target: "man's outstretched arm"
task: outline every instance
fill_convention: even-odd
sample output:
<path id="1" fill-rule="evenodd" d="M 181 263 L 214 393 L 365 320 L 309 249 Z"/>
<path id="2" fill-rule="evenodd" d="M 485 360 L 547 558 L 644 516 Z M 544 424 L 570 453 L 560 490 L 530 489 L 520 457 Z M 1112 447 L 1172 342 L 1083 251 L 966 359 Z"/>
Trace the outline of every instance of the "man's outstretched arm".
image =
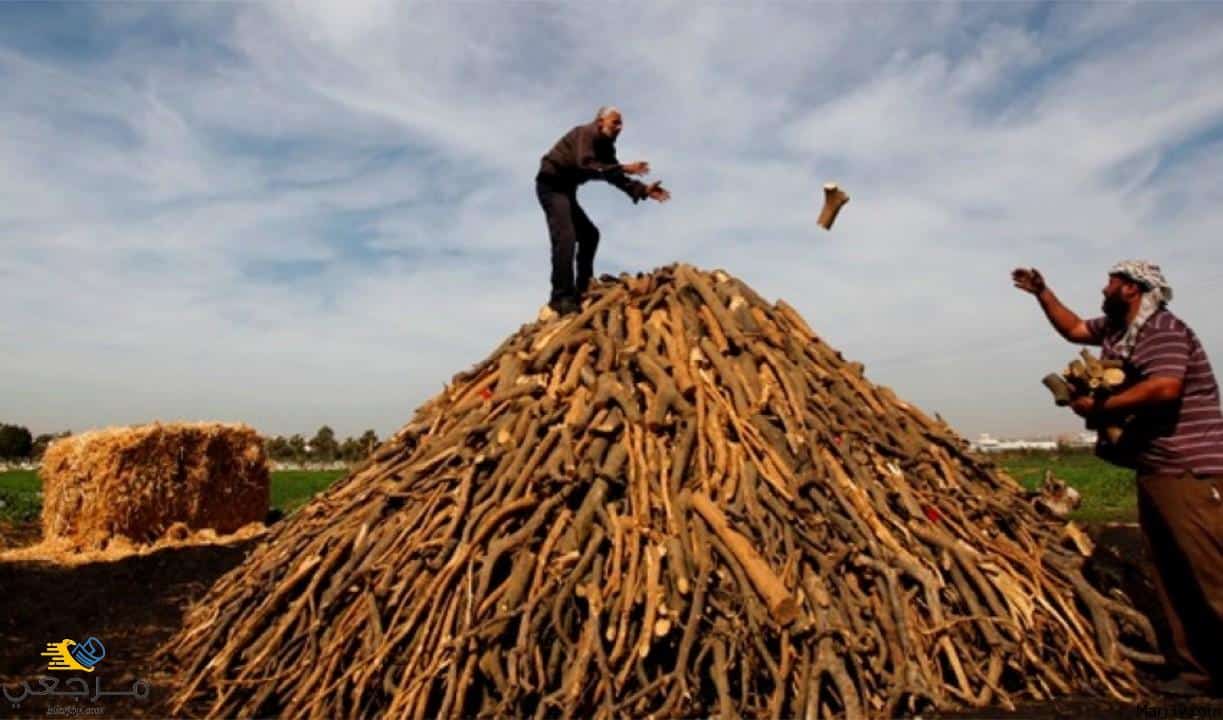
<path id="1" fill-rule="evenodd" d="M 636 203 L 649 197 L 648 187 L 644 184 L 630 178 L 623 172 L 613 172 L 608 174 L 605 178 L 608 183 L 618 188 L 627 194 Z"/>
<path id="2" fill-rule="evenodd" d="M 1042 275 L 1034 268 L 1020 268 L 1013 271 L 1012 276 L 1015 287 L 1034 295 L 1052 326 L 1062 337 L 1072 343 L 1098 345 L 1100 341 L 1079 316 L 1063 305 L 1053 292 L 1046 285 Z"/>

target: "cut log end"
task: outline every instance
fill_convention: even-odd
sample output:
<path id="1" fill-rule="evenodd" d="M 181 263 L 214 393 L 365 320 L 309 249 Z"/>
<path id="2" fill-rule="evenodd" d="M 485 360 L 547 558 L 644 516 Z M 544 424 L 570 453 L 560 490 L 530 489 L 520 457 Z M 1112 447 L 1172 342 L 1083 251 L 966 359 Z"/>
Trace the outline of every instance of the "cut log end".
<path id="1" fill-rule="evenodd" d="M 836 183 L 827 183 L 824 187 L 824 203 L 817 223 L 826 230 L 830 230 L 838 214 L 843 206 L 851 199 Z"/>

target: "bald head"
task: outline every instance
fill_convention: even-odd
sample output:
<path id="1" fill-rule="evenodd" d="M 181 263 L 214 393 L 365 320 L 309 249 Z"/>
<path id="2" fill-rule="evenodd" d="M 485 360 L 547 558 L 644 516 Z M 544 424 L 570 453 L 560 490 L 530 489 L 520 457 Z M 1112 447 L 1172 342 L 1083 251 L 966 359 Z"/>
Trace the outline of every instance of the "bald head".
<path id="1" fill-rule="evenodd" d="M 596 125 L 601 135 L 614 141 L 618 137 L 623 126 L 622 116 L 619 110 L 614 106 L 606 106 L 599 108 L 596 117 Z"/>

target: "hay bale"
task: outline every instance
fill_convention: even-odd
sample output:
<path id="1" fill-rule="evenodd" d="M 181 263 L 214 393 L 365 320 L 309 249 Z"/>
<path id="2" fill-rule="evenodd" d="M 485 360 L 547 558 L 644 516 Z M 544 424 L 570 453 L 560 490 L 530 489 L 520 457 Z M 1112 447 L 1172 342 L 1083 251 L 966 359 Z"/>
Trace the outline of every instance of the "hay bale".
<path id="1" fill-rule="evenodd" d="M 192 530 L 208 528 L 225 535 L 266 517 L 269 503 L 269 475 L 262 441 L 253 429 L 243 424 L 200 423 L 156 424 L 103 429 L 61 439 L 47 449 L 40 472 L 44 495 L 42 523 L 45 540 L 65 540 L 78 549 L 99 549 L 114 543 L 119 535 L 136 543 L 153 543 L 179 522 Z"/>

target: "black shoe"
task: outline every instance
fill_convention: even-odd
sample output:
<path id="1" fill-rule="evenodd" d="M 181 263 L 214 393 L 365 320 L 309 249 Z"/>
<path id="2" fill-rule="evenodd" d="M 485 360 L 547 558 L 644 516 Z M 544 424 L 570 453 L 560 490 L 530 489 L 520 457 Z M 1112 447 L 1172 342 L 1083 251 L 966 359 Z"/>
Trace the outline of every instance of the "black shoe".
<path id="1" fill-rule="evenodd" d="M 561 316 L 578 313 L 581 309 L 580 303 L 576 298 L 570 297 L 563 297 L 549 302 L 550 307 Z"/>

